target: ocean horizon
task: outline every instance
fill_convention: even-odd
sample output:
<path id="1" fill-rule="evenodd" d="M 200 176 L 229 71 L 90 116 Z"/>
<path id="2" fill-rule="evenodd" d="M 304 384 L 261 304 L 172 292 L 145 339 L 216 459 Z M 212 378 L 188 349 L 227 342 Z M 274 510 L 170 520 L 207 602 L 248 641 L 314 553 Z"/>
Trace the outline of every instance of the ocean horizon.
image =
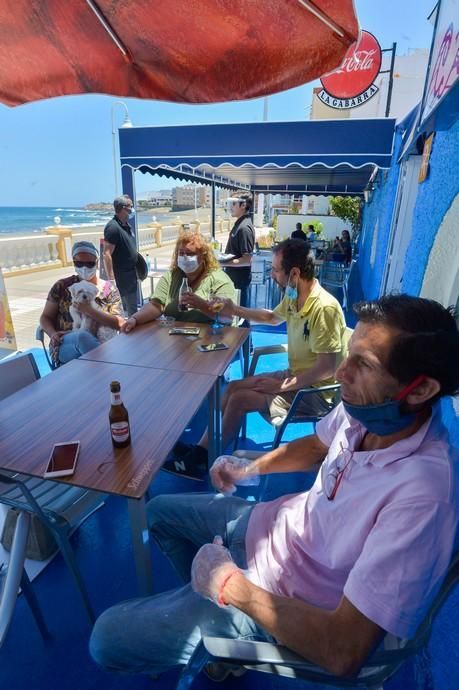
<path id="1" fill-rule="evenodd" d="M 113 216 L 112 212 L 85 209 L 77 206 L 67 207 L 48 206 L 44 207 L 28 206 L 19 207 L 11 206 L 0 206 L 0 234 L 30 234 L 42 232 L 46 229 L 55 225 L 54 219 L 57 215 L 60 219 L 60 225 L 71 228 L 105 225 Z M 154 209 L 139 214 L 139 220 L 143 223 L 151 222 Z M 156 214 L 158 221 L 163 220 L 167 214 Z"/>

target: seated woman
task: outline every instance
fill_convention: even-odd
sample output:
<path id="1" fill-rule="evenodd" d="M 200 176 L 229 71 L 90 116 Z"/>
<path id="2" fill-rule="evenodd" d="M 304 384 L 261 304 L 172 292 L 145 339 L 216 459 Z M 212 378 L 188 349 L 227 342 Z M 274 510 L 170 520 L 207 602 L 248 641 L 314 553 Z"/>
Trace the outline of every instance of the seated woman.
<path id="1" fill-rule="evenodd" d="M 81 314 L 88 316 L 96 322 L 96 326 L 103 326 L 110 329 L 119 330 L 123 322 L 121 299 L 115 284 L 108 281 L 102 281 L 97 277 L 98 257 L 98 252 L 96 248 L 91 242 L 81 241 L 74 244 L 72 250 L 72 256 L 76 274 L 66 278 L 58 280 L 52 287 L 48 295 L 46 303 L 40 319 L 40 325 L 50 338 L 50 354 L 53 361 L 57 366 L 79 357 L 100 344 L 98 337 L 91 332 L 81 329 L 73 330 L 73 321 L 70 311 L 72 304 L 72 296 L 68 288 L 80 281 L 87 281 L 97 286 L 98 290 L 95 300 L 98 308 L 94 308 L 90 303 L 73 303 L 73 307 Z"/>
<path id="2" fill-rule="evenodd" d="M 343 263 L 347 266 L 349 266 L 352 260 L 352 246 L 351 241 L 350 234 L 348 230 L 343 230 L 341 234 L 341 238 L 336 237 L 334 244 L 333 251 L 333 261 Z"/>
<path id="3" fill-rule="evenodd" d="M 161 277 L 153 295 L 148 303 L 126 321 L 121 330 L 127 333 L 139 325 L 154 320 L 163 314 L 183 321 L 194 322 L 210 322 L 214 320 L 215 314 L 209 303 L 211 293 L 235 300 L 235 289 L 231 280 L 220 267 L 208 242 L 199 232 L 191 231 L 186 231 L 178 237 L 174 251 L 170 270 Z M 179 292 L 184 277 L 188 278 L 188 284 L 192 291 L 183 300 L 183 304 L 188 307 L 188 311 L 180 311 L 179 306 Z"/>

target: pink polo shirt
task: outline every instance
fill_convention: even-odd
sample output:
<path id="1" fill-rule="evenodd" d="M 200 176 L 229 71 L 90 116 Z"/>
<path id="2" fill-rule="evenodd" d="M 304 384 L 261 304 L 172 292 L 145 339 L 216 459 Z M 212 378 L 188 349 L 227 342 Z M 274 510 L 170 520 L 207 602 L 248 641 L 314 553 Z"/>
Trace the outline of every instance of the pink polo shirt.
<path id="1" fill-rule="evenodd" d="M 246 535 L 246 549 L 250 581 L 278 595 L 297 598 L 331 611 L 337 607 L 343 594 L 362 613 L 385 630 L 399 637 L 408 638 L 414 635 L 440 585 L 451 558 L 459 512 L 458 459 L 453 460 L 437 406 L 432 417 L 413 435 L 384 450 L 357 452 L 365 431 L 359 423 L 349 417 L 341 404 L 317 425 L 317 435 L 330 450 L 309 492 L 284 496 L 274 501 L 256 505 L 251 514 Z M 327 500 L 322 484 L 337 465 L 340 470 L 350 458 L 334 500 Z"/>

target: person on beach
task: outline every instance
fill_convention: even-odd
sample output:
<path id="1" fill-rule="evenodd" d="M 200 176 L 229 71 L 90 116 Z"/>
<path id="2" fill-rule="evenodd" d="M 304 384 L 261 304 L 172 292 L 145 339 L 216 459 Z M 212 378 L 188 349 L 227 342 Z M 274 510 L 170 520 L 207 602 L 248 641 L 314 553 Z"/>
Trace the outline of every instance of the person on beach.
<path id="1" fill-rule="evenodd" d="M 255 232 L 251 216 L 252 206 L 253 200 L 251 195 L 245 192 L 241 192 L 236 198 L 228 200 L 231 205 L 230 210 L 231 216 L 237 219 L 229 235 L 225 251 L 226 254 L 233 254 L 236 259 L 239 259 L 245 255 L 252 255 L 255 245 Z M 231 279 L 235 287 L 240 290 L 240 304 L 244 306 L 248 305 L 249 299 L 249 288 L 251 280 L 251 271 L 250 267 L 238 268 L 233 268 L 229 266 L 224 269 Z"/>
<path id="2" fill-rule="evenodd" d="M 72 250 L 72 256 L 76 274 L 59 280 L 50 289 L 45 306 L 40 318 L 40 325 L 50 338 L 50 355 L 56 367 L 79 357 L 100 344 L 96 336 L 86 330 L 72 330 L 73 324 L 70 309 L 72 302 L 72 297 L 68 287 L 80 281 L 87 281 L 97 286 L 99 292 L 95 299 L 99 309 L 96 309 L 89 304 L 83 304 L 73 305 L 81 314 L 85 314 L 102 326 L 118 330 L 124 322 L 120 295 L 115 285 L 108 281 L 101 281 L 97 275 L 99 252 L 91 242 L 79 241 L 74 244 Z"/>
<path id="3" fill-rule="evenodd" d="M 211 295 L 234 300 L 236 292 L 233 283 L 220 267 L 210 245 L 201 233 L 190 230 L 186 230 L 178 236 L 172 259 L 170 270 L 161 277 L 149 302 L 138 311 L 129 317 L 122 327 L 122 331 L 128 333 L 138 325 L 152 321 L 163 315 L 175 318 L 181 321 L 209 323 L 215 319 L 216 312 L 212 307 Z M 180 288 L 185 277 L 187 278 L 190 292 L 182 296 L 179 305 L 179 296 Z"/>
<path id="4" fill-rule="evenodd" d="M 456 543 L 459 512 L 459 461 L 442 421 L 442 402 L 459 391 L 459 333 L 453 314 L 435 301 L 404 295 L 391 295 L 355 306 L 359 320 L 350 343 L 349 353 L 336 372 L 342 387 L 342 402 L 317 425 L 316 432 L 268 452 L 244 468 L 234 463 L 217 462 L 210 473 L 214 488 L 228 496 L 200 493 L 156 496 L 147 506 L 147 520 L 155 542 L 172 563 L 183 585 L 155 596 L 125 601 L 105 611 L 96 622 L 90 642 L 91 656 L 108 671 L 157 674 L 175 666 L 186 664 L 204 635 L 278 642 L 334 675 L 352 678 L 389 632 L 397 638 L 412 639 L 440 588 Z M 311 470 L 320 466 L 311 490 L 284 496 L 274 501 L 255 503 L 227 495 L 247 476 Z"/>
<path id="5" fill-rule="evenodd" d="M 108 278 L 115 281 L 120 294 L 125 312 L 130 316 L 137 310 L 137 300 L 138 282 L 136 270 L 138 255 L 136 240 L 128 220 L 133 211 L 133 201 L 126 195 L 115 198 L 114 203 L 115 215 L 107 224 L 104 229 L 104 264 Z"/>

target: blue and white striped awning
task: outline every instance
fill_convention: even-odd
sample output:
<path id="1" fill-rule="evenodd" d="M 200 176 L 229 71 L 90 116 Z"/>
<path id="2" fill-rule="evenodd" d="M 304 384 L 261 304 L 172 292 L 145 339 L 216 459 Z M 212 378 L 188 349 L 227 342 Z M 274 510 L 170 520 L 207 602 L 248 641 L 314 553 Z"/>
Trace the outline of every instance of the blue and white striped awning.
<path id="1" fill-rule="evenodd" d="M 375 167 L 389 168 L 391 164 L 395 119 L 350 119 L 346 120 L 319 120 L 299 122 L 278 122 L 177 126 L 139 127 L 119 129 L 121 166 L 145 172 L 227 186 L 249 188 L 256 192 L 279 193 L 298 192 L 316 194 L 362 194 Z"/>

